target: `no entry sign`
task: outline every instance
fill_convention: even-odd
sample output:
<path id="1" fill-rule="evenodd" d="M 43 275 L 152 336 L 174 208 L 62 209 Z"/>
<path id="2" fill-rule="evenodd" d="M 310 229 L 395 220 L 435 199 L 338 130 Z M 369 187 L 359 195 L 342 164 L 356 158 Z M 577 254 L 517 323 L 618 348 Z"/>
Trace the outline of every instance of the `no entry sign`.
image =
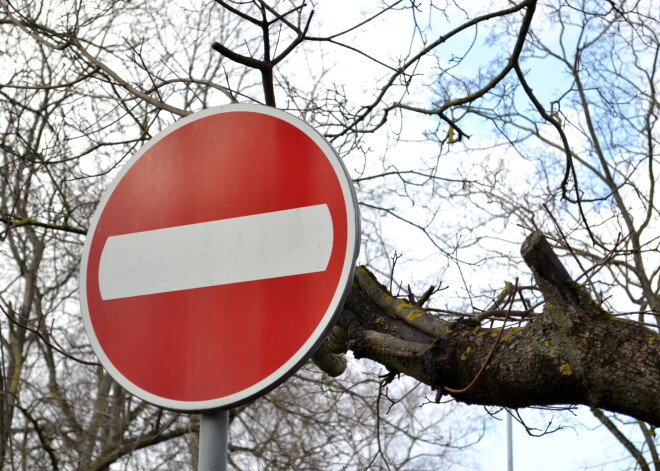
<path id="1" fill-rule="evenodd" d="M 233 105 L 211 109 L 186 117 L 157 135 L 126 163 L 103 197 L 92 220 L 81 262 L 80 295 L 84 324 L 93 348 L 104 366 L 121 385 L 140 398 L 160 406 L 180 411 L 201 411 L 231 407 L 264 393 L 284 380 L 309 357 L 329 329 L 350 285 L 359 243 L 359 217 L 352 185 L 340 159 L 321 135 L 304 122 L 280 110 L 254 105 Z"/>

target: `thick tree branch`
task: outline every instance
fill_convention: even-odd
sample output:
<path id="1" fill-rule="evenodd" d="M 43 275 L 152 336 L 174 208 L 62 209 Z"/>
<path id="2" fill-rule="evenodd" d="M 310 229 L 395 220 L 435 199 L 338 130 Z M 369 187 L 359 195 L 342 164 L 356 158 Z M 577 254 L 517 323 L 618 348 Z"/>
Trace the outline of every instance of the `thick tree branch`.
<path id="1" fill-rule="evenodd" d="M 541 233 L 535 232 L 528 237 L 522 247 L 523 258 L 530 268 L 545 299 L 544 313 L 532 319 L 524 326 L 505 329 L 490 359 L 489 355 L 500 330 L 484 328 L 473 319 L 450 321 L 439 319 L 420 307 L 391 295 L 365 267 L 359 267 L 342 316 L 337 324 L 347 332 L 347 345 L 356 357 L 373 359 L 392 370 L 412 376 L 443 394 L 471 383 L 488 360 L 487 365 L 472 386 L 452 395 L 457 400 L 467 403 L 514 408 L 570 404 L 580 404 L 626 414 L 655 425 L 660 424 L 660 404 L 657 400 L 657 388 L 660 383 L 660 335 L 638 323 L 616 318 L 595 303 L 584 288 L 573 281 Z"/>

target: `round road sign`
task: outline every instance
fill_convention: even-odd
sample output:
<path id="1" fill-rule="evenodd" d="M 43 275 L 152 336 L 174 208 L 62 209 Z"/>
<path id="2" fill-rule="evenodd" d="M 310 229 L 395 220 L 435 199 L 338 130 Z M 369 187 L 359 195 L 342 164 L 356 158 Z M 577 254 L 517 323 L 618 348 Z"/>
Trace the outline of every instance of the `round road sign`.
<path id="1" fill-rule="evenodd" d="M 229 105 L 197 113 L 182 119 L 153 138 L 125 164 L 104 195 L 91 222 L 81 262 L 80 293 L 83 321 L 94 351 L 115 380 L 133 394 L 158 406 L 181 411 L 205 411 L 236 406 L 268 391 L 292 374 L 313 352 L 331 326 L 350 285 L 359 245 L 359 215 L 352 183 L 338 156 L 324 138 L 306 123 L 282 111 L 257 105 Z"/>

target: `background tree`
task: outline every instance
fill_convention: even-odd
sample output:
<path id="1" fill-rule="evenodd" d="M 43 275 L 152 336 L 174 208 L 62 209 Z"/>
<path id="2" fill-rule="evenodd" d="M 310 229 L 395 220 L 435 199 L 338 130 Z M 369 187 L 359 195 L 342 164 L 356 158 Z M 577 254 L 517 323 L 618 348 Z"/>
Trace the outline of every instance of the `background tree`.
<path id="1" fill-rule="evenodd" d="M 280 390 L 232 413 L 231 465 L 237 469 L 432 468 L 448 461 L 446 445 L 459 446 L 473 428 L 460 422 L 440 422 L 455 403 L 413 413 L 430 391 L 410 380 L 394 380 L 401 373 L 434 389 L 434 398 L 509 408 L 543 405 L 584 404 L 622 441 L 642 470 L 658 465 L 654 427 L 660 422 L 657 392 L 660 376 L 658 233 L 655 182 L 657 126 L 658 7 L 648 2 L 521 2 L 487 7 L 401 1 L 368 7 L 356 22 L 336 26 L 330 15 L 337 4 L 217 0 L 213 2 L 2 2 L 0 96 L 3 119 L 0 215 L 3 222 L 2 350 L 1 458 L 6 467 L 35 463 L 55 469 L 103 469 L 120 462 L 131 468 L 170 469 L 194 463 L 196 418 L 155 409 L 125 394 L 96 363 L 82 331 L 77 302 L 77 266 L 87 222 L 105 186 L 122 162 L 159 130 L 192 111 L 236 101 L 275 104 L 315 124 L 342 154 L 358 188 L 364 227 L 362 257 L 370 270 L 360 267 L 340 321 L 314 360 L 333 380 L 307 368 Z M 389 373 L 380 378 L 345 370 L 347 352 L 384 364 Z M 643 433 L 640 443 L 629 442 L 602 408 L 635 417 Z M 390 28 L 405 21 L 412 26 L 393 36 Z M 389 34 L 373 37 L 382 25 Z"/>

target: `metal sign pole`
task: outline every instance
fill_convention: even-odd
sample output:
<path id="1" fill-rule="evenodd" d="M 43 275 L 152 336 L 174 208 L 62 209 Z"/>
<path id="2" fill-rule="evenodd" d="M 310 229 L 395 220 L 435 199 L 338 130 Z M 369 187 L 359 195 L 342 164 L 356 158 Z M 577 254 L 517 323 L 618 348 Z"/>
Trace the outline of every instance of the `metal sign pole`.
<path id="1" fill-rule="evenodd" d="M 199 446 L 198 459 L 198 471 L 227 471 L 227 465 L 228 433 L 229 413 L 228 409 L 218 412 L 202 414 L 200 420 Z"/>
<path id="2" fill-rule="evenodd" d="M 506 417 L 507 439 L 507 471 L 514 471 L 513 462 L 513 441 L 511 411 L 508 409 L 506 409 Z"/>

